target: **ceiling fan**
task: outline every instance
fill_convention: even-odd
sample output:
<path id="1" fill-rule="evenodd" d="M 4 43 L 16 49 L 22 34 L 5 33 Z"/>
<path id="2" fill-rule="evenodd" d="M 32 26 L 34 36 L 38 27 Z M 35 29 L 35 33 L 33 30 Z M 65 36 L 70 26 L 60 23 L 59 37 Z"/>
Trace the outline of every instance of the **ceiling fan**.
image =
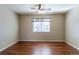
<path id="1" fill-rule="evenodd" d="M 35 10 L 46 11 L 50 11 L 52 9 L 50 8 L 45 8 L 45 5 L 43 4 L 38 4 L 36 5 L 35 5 L 30 9 Z"/>

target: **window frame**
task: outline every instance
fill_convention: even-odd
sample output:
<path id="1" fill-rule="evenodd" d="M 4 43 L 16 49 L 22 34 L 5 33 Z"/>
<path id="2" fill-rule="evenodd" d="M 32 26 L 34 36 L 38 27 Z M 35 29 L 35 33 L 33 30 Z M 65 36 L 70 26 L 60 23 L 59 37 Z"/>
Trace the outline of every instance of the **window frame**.
<path id="1" fill-rule="evenodd" d="M 43 27 L 42 22 L 49 22 L 50 23 L 49 26 L 49 31 L 46 32 L 50 32 L 50 30 L 51 18 L 32 18 L 32 30 L 33 32 L 44 32 L 42 29 L 42 25 Z M 41 24 L 41 31 L 34 31 L 33 30 L 33 22 L 40 22 Z M 41 19 L 41 21 L 34 21 L 33 19 L 38 19 L 36 20 Z M 43 19 L 49 19 L 49 21 L 43 21 Z"/>

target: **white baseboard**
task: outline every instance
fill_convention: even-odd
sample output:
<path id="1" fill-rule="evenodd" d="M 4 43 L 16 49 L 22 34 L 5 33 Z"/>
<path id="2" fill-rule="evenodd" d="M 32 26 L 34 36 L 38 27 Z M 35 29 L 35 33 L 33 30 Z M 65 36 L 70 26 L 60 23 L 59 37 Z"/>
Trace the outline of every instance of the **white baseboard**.
<path id="1" fill-rule="evenodd" d="M 8 45 L 5 47 L 1 49 L 0 48 L 0 52 L 4 50 L 13 45 L 19 41 L 15 41 L 17 42 L 13 42 L 13 43 Z"/>
<path id="2" fill-rule="evenodd" d="M 64 42 L 76 49 L 79 50 L 79 48 L 72 44 L 66 41 Z"/>
<path id="3" fill-rule="evenodd" d="M 21 41 L 31 41 L 29 42 L 34 41 L 46 42 L 64 42 L 64 40 L 18 40 Z"/>

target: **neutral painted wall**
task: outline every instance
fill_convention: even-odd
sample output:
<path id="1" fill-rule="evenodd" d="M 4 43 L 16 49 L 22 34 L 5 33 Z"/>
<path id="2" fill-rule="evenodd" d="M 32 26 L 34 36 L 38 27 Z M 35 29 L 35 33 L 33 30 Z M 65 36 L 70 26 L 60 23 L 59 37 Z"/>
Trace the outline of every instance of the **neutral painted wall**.
<path id="1" fill-rule="evenodd" d="M 0 5 L 0 51 L 15 43 L 18 39 L 18 18 L 16 14 L 10 10 L 8 9 L 10 8 L 6 8 L 8 7 L 4 5 Z"/>
<path id="2" fill-rule="evenodd" d="M 20 15 L 20 19 L 19 17 L 20 21 L 20 40 L 25 41 L 64 41 L 65 38 L 63 37 L 65 37 L 64 33 L 65 35 L 64 31 L 65 27 L 64 29 L 64 15 Z M 47 32 L 40 33 L 42 32 L 38 33 L 39 32 L 33 32 L 32 29 L 32 18 L 43 18 L 41 17 L 47 18 L 51 18 L 50 31 L 50 32 L 45 33 Z"/>
<path id="3" fill-rule="evenodd" d="M 66 21 L 65 25 L 66 31 L 65 30 L 66 35 L 65 33 L 66 37 L 66 42 L 67 42 L 76 48 L 79 48 L 79 7 L 76 7 L 70 11 L 66 14 L 66 16 L 65 23 Z"/>

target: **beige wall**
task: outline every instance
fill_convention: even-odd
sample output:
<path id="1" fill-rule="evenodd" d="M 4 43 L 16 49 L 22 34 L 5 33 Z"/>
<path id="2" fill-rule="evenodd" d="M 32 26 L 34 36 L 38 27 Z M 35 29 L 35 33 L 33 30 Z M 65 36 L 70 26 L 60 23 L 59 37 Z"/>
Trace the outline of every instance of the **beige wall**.
<path id="1" fill-rule="evenodd" d="M 17 40 L 18 42 L 18 19 L 15 13 L 10 10 L 4 5 L 0 5 L 0 51 L 15 43 Z"/>
<path id="2" fill-rule="evenodd" d="M 64 33 L 65 35 L 64 30 L 64 15 L 21 15 L 19 19 L 20 19 L 20 40 L 25 41 L 64 41 L 65 37 L 64 39 L 65 36 Z M 37 17 L 43 18 L 41 17 L 47 18 L 51 18 L 51 21 L 50 30 L 51 28 L 50 32 L 46 33 L 45 32 L 41 33 L 32 32 L 32 18 L 39 18 Z"/>
<path id="3" fill-rule="evenodd" d="M 65 20 L 66 24 L 65 22 L 66 32 L 65 30 L 66 36 L 66 42 L 67 42 L 73 46 L 73 47 L 78 48 L 79 48 L 79 7 L 77 7 L 71 10 L 71 11 L 66 14 L 66 22 Z"/>

